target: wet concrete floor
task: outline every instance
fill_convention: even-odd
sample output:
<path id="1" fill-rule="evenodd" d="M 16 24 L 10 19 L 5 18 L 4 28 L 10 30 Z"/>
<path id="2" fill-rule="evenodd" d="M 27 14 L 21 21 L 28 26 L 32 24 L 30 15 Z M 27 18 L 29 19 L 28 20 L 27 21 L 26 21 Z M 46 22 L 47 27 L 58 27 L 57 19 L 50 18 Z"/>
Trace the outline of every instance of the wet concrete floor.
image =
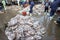
<path id="1" fill-rule="evenodd" d="M 12 10 L 7 9 L 5 13 L 0 13 L 0 40 L 8 40 L 5 34 L 4 35 L 5 25 L 12 17 L 16 16 L 17 12 Z"/>
<path id="2" fill-rule="evenodd" d="M 54 20 L 57 18 L 54 18 L 51 22 L 48 27 L 48 29 L 45 35 L 42 40 L 60 40 L 60 25 L 56 25 L 54 22 Z M 17 14 L 17 12 L 12 10 L 7 10 L 6 13 L 0 14 L 0 40 L 8 40 L 5 34 L 4 35 L 5 23 L 6 23 L 13 17 Z"/>
<path id="3" fill-rule="evenodd" d="M 49 25 L 46 33 L 44 37 L 43 36 L 43 40 L 60 40 L 60 24 L 58 25 L 57 26 L 54 22 L 57 18 L 57 17 L 56 15 L 52 21 L 51 21 Z"/>

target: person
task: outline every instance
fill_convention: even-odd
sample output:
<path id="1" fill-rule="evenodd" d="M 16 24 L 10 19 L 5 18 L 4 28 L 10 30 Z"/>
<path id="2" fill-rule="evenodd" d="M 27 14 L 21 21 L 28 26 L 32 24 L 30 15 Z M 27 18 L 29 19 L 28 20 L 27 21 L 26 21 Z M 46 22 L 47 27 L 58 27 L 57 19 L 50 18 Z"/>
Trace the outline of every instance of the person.
<path id="1" fill-rule="evenodd" d="M 45 11 L 43 12 L 48 12 L 50 3 L 48 2 L 50 1 L 46 0 L 44 6 L 45 4 Z"/>
<path id="2" fill-rule="evenodd" d="M 31 17 L 33 11 L 34 3 L 32 0 L 30 2 L 29 0 L 30 7 L 30 11 L 29 12 Z"/>
<path id="3" fill-rule="evenodd" d="M 6 4 L 5 0 L 2 0 L 2 2 L 4 10 L 6 10 Z"/>
<path id="4" fill-rule="evenodd" d="M 52 20 L 54 16 L 54 14 L 56 11 L 60 4 L 60 0 L 54 0 L 54 1 L 51 5 L 50 17 L 50 20 Z"/>

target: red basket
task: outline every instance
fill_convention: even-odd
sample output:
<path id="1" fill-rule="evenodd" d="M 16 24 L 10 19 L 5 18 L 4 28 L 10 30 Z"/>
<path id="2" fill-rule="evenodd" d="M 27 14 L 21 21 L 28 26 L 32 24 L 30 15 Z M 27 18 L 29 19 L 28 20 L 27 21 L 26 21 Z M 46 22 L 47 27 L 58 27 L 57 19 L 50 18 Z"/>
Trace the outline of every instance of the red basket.
<path id="1" fill-rule="evenodd" d="M 22 11 L 22 15 L 25 16 L 28 14 L 24 11 L 23 13 Z"/>

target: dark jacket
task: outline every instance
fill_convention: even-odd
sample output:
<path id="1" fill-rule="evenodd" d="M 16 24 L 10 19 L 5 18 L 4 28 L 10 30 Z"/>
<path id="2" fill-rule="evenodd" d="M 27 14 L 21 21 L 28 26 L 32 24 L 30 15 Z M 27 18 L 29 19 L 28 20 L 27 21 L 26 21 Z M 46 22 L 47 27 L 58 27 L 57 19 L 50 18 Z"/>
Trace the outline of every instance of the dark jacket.
<path id="1" fill-rule="evenodd" d="M 59 8 L 60 4 L 60 0 L 55 0 L 51 5 L 51 9 L 55 10 L 55 8 L 56 10 L 58 6 Z"/>

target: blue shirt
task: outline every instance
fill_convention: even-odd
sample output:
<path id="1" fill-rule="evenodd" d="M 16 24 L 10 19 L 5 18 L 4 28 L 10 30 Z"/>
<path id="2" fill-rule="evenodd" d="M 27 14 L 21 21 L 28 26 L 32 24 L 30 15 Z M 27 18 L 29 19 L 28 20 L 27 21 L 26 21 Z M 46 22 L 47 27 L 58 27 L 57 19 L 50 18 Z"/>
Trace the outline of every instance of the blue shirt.
<path id="1" fill-rule="evenodd" d="M 45 2 L 44 6 L 45 5 L 47 8 L 49 6 L 49 2 Z"/>

